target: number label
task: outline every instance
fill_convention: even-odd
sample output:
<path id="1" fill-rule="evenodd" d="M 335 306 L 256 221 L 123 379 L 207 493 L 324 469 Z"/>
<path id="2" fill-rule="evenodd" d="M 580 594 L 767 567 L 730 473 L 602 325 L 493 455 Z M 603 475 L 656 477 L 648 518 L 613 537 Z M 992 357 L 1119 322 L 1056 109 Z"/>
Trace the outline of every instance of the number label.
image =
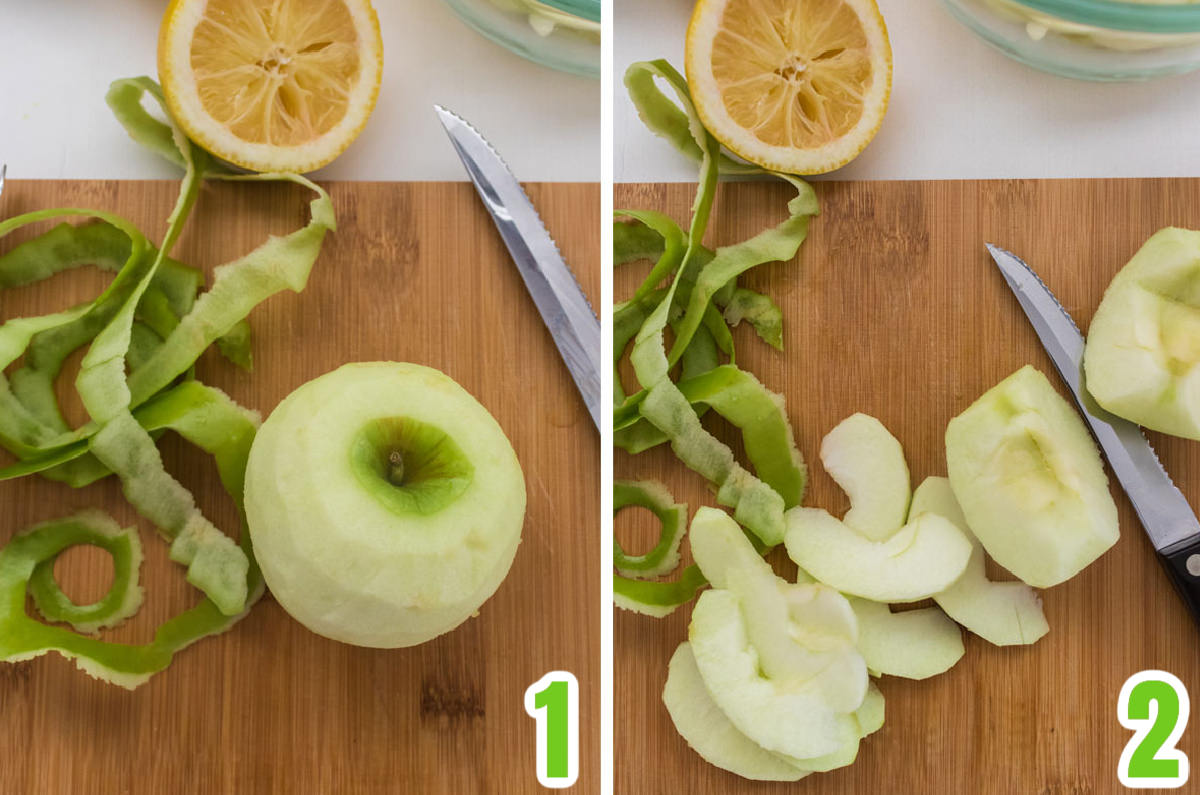
<path id="1" fill-rule="evenodd" d="M 543 787 L 556 789 L 570 787 L 576 782 L 578 775 L 578 715 L 579 697 L 577 679 L 568 671 L 551 671 L 527 688 L 524 695 L 525 711 L 536 720 L 536 769 L 538 781 Z"/>
<path id="2" fill-rule="evenodd" d="M 1178 677 L 1164 671 L 1146 670 L 1133 675 L 1124 684 L 1120 692 L 1118 704 L 1118 718 L 1122 726 L 1135 732 L 1121 754 L 1117 776 L 1123 786 L 1130 788 L 1178 788 L 1187 782 L 1189 775 L 1189 761 L 1187 755 L 1175 747 L 1186 728 L 1190 706 L 1187 690 Z"/>

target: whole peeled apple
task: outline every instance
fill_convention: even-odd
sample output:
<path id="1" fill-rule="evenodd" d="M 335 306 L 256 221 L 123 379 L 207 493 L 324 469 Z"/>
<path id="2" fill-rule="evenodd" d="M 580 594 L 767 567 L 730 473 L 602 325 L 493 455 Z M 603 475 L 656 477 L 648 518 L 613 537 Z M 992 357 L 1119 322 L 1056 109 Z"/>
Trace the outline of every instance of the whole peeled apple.
<path id="1" fill-rule="evenodd" d="M 474 614 L 507 576 L 520 540 L 526 501 L 524 478 L 511 443 L 490 413 L 450 377 L 432 368 L 403 362 L 351 363 L 302 385 L 280 403 L 257 434 L 249 458 L 245 491 L 246 513 L 255 553 L 274 598 L 293 617 L 317 634 L 355 645 L 384 648 L 416 645 L 449 631 Z"/>

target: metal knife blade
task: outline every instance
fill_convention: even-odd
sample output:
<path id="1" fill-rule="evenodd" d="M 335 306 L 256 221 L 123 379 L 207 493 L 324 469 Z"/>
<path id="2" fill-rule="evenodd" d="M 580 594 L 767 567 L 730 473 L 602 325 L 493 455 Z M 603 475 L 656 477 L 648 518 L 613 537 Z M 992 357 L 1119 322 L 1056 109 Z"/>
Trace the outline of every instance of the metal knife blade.
<path id="1" fill-rule="evenodd" d="M 600 429 L 600 323 L 536 210 L 507 166 L 488 142 L 465 120 L 440 105 L 435 105 L 439 118 L 477 191 L 501 235 L 536 306 L 575 382 L 596 427 Z"/>
<path id="2" fill-rule="evenodd" d="M 986 244 L 990 253 L 1060 374 L 1066 382 L 1121 485 L 1128 496 L 1145 530 L 1174 584 L 1196 621 L 1200 625 L 1200 523 L 1185 497 L 1175 485 L 1137 425 L 1108 412 L 1098 405 L 1085 388 L 1083 366 L 1084 338 L 1072 318 L 1033 270 L 1017 256 L 992 244 Z"/>

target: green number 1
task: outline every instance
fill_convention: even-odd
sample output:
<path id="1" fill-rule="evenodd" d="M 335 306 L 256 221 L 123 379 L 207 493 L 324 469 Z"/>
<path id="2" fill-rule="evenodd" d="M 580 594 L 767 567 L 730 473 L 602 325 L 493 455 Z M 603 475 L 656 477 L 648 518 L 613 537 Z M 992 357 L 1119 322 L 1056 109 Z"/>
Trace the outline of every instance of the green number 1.
<path id="1" fill-rule="evenodd" d="M 1119 780 L 1124 786 L 1132 788 L 1177 788 L 1187 782 L 1189 774 L 1189 759 L 1175 747 L 1186 727 L 1189 711 L 1189 700 L 1187 690 L 1178 678 L 1166 672 L 1149 670 L 1131 676 L 1122 687 L 1118 703 L 1118 718 L 1122 726 L 1135 732 L 1121 755 L 1118 771 Z"/>
<path id="2" fill-rule="evenodd" d="M 547 744 L 547 776 L 551 778 L 566 778 L 568 773 L 567 744 L 568 690 L 566 681 L 556 680 L 535 695 L 535 708 L 545 708 Z"/>
<path id="3" fill-rule="evenodd" d="M 549 788 L 565 788 L 574 784 L 578 776 L 578 682 L 570 672 L 552 671 L 528 687 L 525 693 L 525 710 L 537 723 L 537 777 L 541 786 Z"/>

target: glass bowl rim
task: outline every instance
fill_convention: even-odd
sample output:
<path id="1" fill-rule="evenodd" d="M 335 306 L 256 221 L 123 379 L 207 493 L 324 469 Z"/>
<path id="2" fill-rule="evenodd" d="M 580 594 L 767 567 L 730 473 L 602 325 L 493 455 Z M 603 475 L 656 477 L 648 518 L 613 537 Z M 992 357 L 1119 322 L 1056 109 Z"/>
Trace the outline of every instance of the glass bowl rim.
<path id="1" fill-rule="evenodd" d="M 1117 2 L 1113 0 L 1008 0 L 1010 3 L 1066 20 L 1092 26 L 1120 31 L 1167 34 L 1200 32 L 1200 3 L 1177 4 Z"/>
<path id="2" fill-rule="evenodd" d="M 536 0 L 538 2 L 569 14 L 594 22 L 601 22 L 602 0 Z"/>

